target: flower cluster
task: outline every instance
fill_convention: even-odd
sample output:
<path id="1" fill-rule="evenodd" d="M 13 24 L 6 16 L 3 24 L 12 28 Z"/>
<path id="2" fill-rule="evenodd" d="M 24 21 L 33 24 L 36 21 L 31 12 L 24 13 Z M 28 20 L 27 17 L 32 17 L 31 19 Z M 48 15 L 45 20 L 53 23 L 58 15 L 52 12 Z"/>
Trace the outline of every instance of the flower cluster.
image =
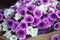
<path id="1" fill-rule="evenodd" d="M 18 0 L 15 5 L 14 5 L 7 9 L 1 10 L 0 11 L 0 30 L 4 29 L 2 30 L 6 32 L 5 33 L 3 36 L 6 36 L 6 37 L 11 39 L 9 40 L 14 40 L 21 39 L 19 40 L 25 39 L 27 35 L 29 35 L 33 37 L 35 37 L 41 32 L 39 30 L 47 29 L 52 27 L 53 24 L 54 26 L 53 25 L 54 30 L 60 30 L 60 22 L 59 22 L 56 23 L 57 18 L 58 19 L 60 19 L 60 13 L 59 6 L 60 8 L 59 4 L 60 6 L 60 1 L 58 0 Z M 14 34 L 14 35 L 13 36 L 13 34 Z M 9 36 L 7 36 L 7 35 L 8 35 Z"/>

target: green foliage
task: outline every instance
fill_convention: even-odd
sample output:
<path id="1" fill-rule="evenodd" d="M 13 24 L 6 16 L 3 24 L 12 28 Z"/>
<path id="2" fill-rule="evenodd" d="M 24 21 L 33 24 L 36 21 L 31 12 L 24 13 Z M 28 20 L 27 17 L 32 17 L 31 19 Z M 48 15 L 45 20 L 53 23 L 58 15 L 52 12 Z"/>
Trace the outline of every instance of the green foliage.
<path id="1" fill-rule="evenodd" d="M 60 40 L 60 36 L 59 35 L 58 40 Z"/>
<path id="2" fill-rule="evenodd" d="M 60 19 L 57 19 L 56 22 L 60 22 Z"/>
<path id="3" fill-rule="evenodd" d="M 60 5 L 57 5 L 57 9 L 60 10 Z"/>

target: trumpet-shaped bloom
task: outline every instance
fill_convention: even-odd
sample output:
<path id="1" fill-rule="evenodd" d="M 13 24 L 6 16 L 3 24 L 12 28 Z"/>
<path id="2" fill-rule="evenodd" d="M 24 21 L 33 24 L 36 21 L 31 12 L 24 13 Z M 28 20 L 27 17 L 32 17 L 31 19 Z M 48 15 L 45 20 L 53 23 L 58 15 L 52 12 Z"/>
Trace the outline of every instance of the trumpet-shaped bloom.
<path id="1" fill-rule="evenodd" d="M 56 13 L 50 13 L 49 15 L 50 19 L 55 21 L 57 18 L 57 17 Z"/>
<path id="2" fill-rule="evenodd" d="M 17 29 L 19 22 L 14 22 L 14 24 L 12 28 L 12 30 L 14 33 Z"/>
<path id="3" fill-rule="evenodd" d="M 30 26 L 34 26 L 35 27 L 36 26 L 40 23 L 40 19 L 38 18 L 34 17 L 34 22 L 30 24 L 32 25 Z"/>
<path id="4" fill-rule="evenodd" d="M 34 11 L 35 7 L 34 5 L 28 5 L 26 8 L 30 11 Z"/>
<path id="5" fill-rule="evenodd" d="M 2 23 L 3 29 L 3 31 L 8 31 L 8 28 L 6 22 L 4 22 Z"/>
<path id="6" fill-rule="evenodd" d="M 58 40 L 58 34 L 54 34 L 51 38 L 51 40 Z"/>
<path id="7" fill-rule="evenodd" d="M 8 28 L 12 28 L 13 24 L 14 26 L 14 21 L 10 19 L 9 21 L 9 18 L 6 22 L 6 23 L 8 27 Z"/>
<path id="8" fill-rule="evenodd" d="M 60 30 L 60 22 L 57 22 L 54 26 L 55 31 L 56 30 Z"/>
<path id="9" fill-rule="evenodd" d="M 27 23 L 31 23 L 35 20 L 34 19 L 32 15 L 27 15 L 24 19 Z"/>
<path id="10" fill-rule="evenodd" d="M 33 27 L 31 26 L 29 26 L 26 30 L 27 35 L 30 35 L 33 31 Z"/>
<path id="11" fill-rule="evenodd" d="M 55 12 L 56 8 L 57 7 L 53 5 L 49 5 L 48 7 L 47 5 L 47 9 L 51 12 Z"/>
<path id="12" fill-rule="evenodd" d="M 14 19 L 16 20 L 18 20 L 22 17 L 18 14 L 20 13 L 16 13 Z"/>
<path id="13" fill-rule="evenodd" d="M 33 32 L 30 34 L 32 37 L 36 37 L 38 34 L 38 28 L 34 28 Z"/>
<path id="14" fill-rule="evenodd" d="M 11 9 L 8 9 L 4 10 L 4 15 L 6 19 L 8 16 L 14 12 L 14 10 L 10 8 Z"/>
<path id="15" fill-rule="evenodd" d="M 44 20 L 42 21 L 37 25 L 38 29 L 43 29 L 47 28 L 47 25 L 45 21 Z"/>
<path id="16" fill-rule="evenodd" d="M 12 35 L 11 31 L 6 31 L 5 34 L 2 35 L 6 37 L 6 38 L 10 38 Z"/>
<path id="17" fill-rule="evenodd" d="M 41 11 L 37 9 L 36 9 L 33 14 L 34 14 L 35 17 L 40 18 L 42 15 Z"/>
<path id="18" fill-rule="evenodd" d="M 18 29 L 16 32 L 17 37 L 20 39 L 25 39 L 26 37 L 26 31 L 23 29 Z"/>
<path id="19" fill-rule="evenodd" d="M 17 36 L 16 35 L 12 35 L 10 38 L 10 40 L 17 40 Z"/>
<path id="20" fill-rule="evenodd" d="M 28 26 L 26 22 L 25 21 L 21 21 L 18 26 L 19 28 L 26 29 Z"/>
<path id="21" fill-rule="evenodd" d="M 17 7 L 17 11 L 16 9 L 17 13 L 19 13 L 19 15 L 23 17 L 26 16 L 26 9 L 22 6 L 18 8 Z"/>

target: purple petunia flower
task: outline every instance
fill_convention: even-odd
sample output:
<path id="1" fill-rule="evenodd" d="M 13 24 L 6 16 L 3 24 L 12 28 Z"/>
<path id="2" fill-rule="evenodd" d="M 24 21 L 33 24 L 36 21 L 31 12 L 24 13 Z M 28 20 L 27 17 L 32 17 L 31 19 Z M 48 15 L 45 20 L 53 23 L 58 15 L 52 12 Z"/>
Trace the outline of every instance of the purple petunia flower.
<path id="1" fill-rule="evenodd" d="M 56 14 L 59 19 L 60 17 L 60 11 L 57 11 Z"/>
<path id="2" fill-rule="evenodd" d="M 20 39 L 25 39 L 26 37 L 26 31 L 22 29 L 18 29 L 16 32 L 17 37 Z"/>
<path id="3" fill-rule="evenodd" d="M 55 12 L 54 13 L 50 13 L 49 15 L 50 19 L 55 21 L 57 18 L 57 16 Z"/>
<path id="4" fill-rule="evenodd" d="M 55 31 L 56 30 L 60 30 L 60 22 L 57 22 L 54 26 Z"/>
<path id="5" fill-rule="evenodd" d="M 35 7 L 34 5 L 29 5 L 25 7 L 30 11 L 34 11 Z"/>
<path id="6" fill-rule="evenodd" d="M 40 19 L 38 18 L 34 17 L 34 22 L 30 24 L 32 25 L 30 26 L 34 26 L 35 27 L 36 26 L 40 23 Z"/>
<path id="7" fill-rule="evenodd" d="M 26 17 L 26 9 L 22 6 L 20 7 L 16 10 L 18 14 L 19 12 L 20 16 L 24 17 L 25 15 Z"/>
<path id="8" fill-rule="evenodd" d="M 32 15 L 29 15 L 25 16 L 24 20 L 28 23 L 32 23 L 34 20 L 33 16 Z"/>
<path id="9" fill-rule="evenodd" d="M 3 20 L 3 15 L 4 14 L 0 13 L 0 21 Z"/>
<path id="10" fill-rule="evenodd" d="M 23 0 L 27 3 L 28 3 L 32 0 Z"/>
<path id="11" fill-rule="evenodd" d="M 15 32 L 18 26 L 19 22 L 14 22 L 14 24 L 12 28 L 12 31 Z"/>
<path id="12" fill-rule="evenodd" d="M 28 26 L 28 25 L 25 21 L 21 21 L 18 26 L 19 27 L 22 29 L 26 29 Z"/>
<path id="13" fill-rule="evenodd" d="M 45 21 L 43 20 L 37 25 L 38 29 L 43 29 L 47 28 L 47 25 Z"/>
<path id="14" fill-rule="evenodd" d="M 51 12 L 55 12 L 56 9 L 57 11 L 56 6 L 52 5 L 48 5 L 50 6 L 47 6 L 47 10 L 49 10 Z"/>
<path id="15" fill-rule="evenodd" d="M 38 18 L 40 18 L 42 15 L 41 11 L 37 9 L 34 11 L 34 16 Z"/>
<path id="16" fill-rule="evenodd" d="M 50 2 L 50 0 L 42 0 L 43 5 L 45 2 L 46 4 Z"/>
<path id="17" fill-rule="evenodd" d="M 51 21 L 48 19 L 44 19 L 44 21 L 45 21 L 47 25 L 46 28 L 50 28 L 51 26 L 52 24 L 53 26 L 53 21 Z"/>
<path id="18" fill-rule="evenodd" d="M 58 34 L 54 34 L 51 38 L 51 40 L 58 40 Z"/>
<path id="19" fill-rule="evenodd" d="M 14 21 L 10 19 L 7 19 L 6 23 L 8 27 L 8 28 L 12 28 L 14 24 Z"/>

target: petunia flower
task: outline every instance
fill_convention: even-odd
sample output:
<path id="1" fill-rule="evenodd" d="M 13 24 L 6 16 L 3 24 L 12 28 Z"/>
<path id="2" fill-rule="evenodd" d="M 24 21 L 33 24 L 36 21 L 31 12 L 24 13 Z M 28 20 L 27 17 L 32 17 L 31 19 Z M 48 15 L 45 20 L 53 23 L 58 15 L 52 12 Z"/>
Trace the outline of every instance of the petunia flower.
<path id="1" fill-rule="evenodd" d="M 55 6 L 51 4 L 52 5 L 47 6 L 47 10 L 49 10 L 51 12 L 55 12 L 56 8 L 56 6 Z"/>
<path id="2" fill-rule="evenodd" d="M 18 27 L 22 29 L 26 29 L 28 26 L 28 25 L 25 21 L 21 21 L 18 26 Z"/>
<path id="3" fill-rule="evenodd" d="M 57 18 L 57 16 L 55 12 L 49 14 L 50 19 L 55 21 Z"/>
<path id="4" fill-rule="evenodd" d="M 35 7 L 34 5 L 29 5 L 25 7 L 30 11 L 34 11 Z"/>
<path id="5" fill-rule="evenodd" d="M 14 25 L 12 27 L 12 31 L 15 32 L 17 30 L 19 22 L 14 22 Z"/>
<path id="6" fill-rule="evenodd" d="M 36 37 L 38 33 L 38 28 L 33 28 L 35 29 L 31 31 L 34 31 L 30 34 L 32 37 Z"/>
<path id="7" fill-rule="evenodd" d="M 32 15 L 29 15 L 25 16 L 24 20 L 28 23 L 32 23 L 34 20 L 33 16 Z"/>
<path id="8" fill-rule="evenodd" d="M 33 13 L 35 17 L 40 18 L 42 15 L 41 11 L 37 9 L 33 11 L 35 12 Z"/>
<path id="9" fill-rule="evenodd" d="M 60 11 L 57 11 L 56 14 L 59 19 L 60 17 Z"/>
<path id="10" fill-rule="evenodd" d="M 16 35 L 12 35 L 10 38 L 10 40 L 17 40 L 17 36 Z"/>
<path id="11" fill-rule="evenodd" d="M 51 40 L 58 40 L 58 34 L 54 34 L 51 38 Z"/>
<path id="12" fill-rule="evenodd" d="M 0 13 L 0 21 L 3 20 L 3 15 L 4 14 Z"/>
<path id="13" fill-rule="evenodd" d="M 31 0 L 25 0 L 26 4 L 27 3 L 31 2 Z"/>
<path id="14" fill-rule="evenodd" d="M 16 2 L 15 6 L 18 8 L 21 4 L 22 3 Z"/>
<path id="15" fill-rule="evenodd" d="M 14 10 L 10 8 L 9 9 L 5 9 L 4 11 L 4 15 L 6 19 L 10 14 L 11 14 L 15 11 Z"/>
<path id="16" fill-rule="evenodd" d="M 23 17 L 26 16 L 26 9 L 23 7 L 19 7 L 18 9 L 17 7 L 17 11 L 16 9 L 17 13 L 19 13 L 19 15 Z"/>
<path id="17" fill-rule="evenodd" d="M 27 35 L 30 35 L 33 31 L 33 27 L 31 26 L 29 26 L 26 30 Z"/>
<path id="18" fill-rule="evenodd" d="M 11 31 L 6 31 L 5 34 L 3 34 L 4 37 L 9 38 L 12 36 Z"/>
<path id="19" fill-rule="evenodd" d="M 12 28 L 12 27 L 14 23 L 14 21 L 10 19 L 7 19 L 6 23 L 8 27 L 8 28 Z"/>
<path id="20" fill-rule="evenodd" d="M 6 22 L 4 22 L 2 23 L 3 29 L 3 31 L 8 31 L 8 28 Z"/>
<path id="21" fill-rule="evenodd" d="M 35 22 L 31 23 L 31 26 L 35 27 L 36 26 L 41 22 L 39 18 L 34 17 L 34 21 Z"/>
<path id="22" fill-rule="evenodd" d="M 42 0 L 42 3 L 45 4 L 49 3 L 51 1 L 49 0 Z"/>
<path id="23" fill-rule="evenodd" d="M 26 31 L 23 29 L 18 29 L 16 32 L 17 37 L 20 39 L 25 39 L 26 37 Z"/>
<path id="24" fill-rule="evenodd" d="M 43 4 L 42 4 L 38 7 L 39 11 L 40 9 L 42 13 L 46 14 L 47 9 L 47 5 Z"/>
<path id="25" fill-rule="evenodd" d="M 14 19 L 16 20 L 18 20 L 22 17 L 18 14 L 20 13 L 16 13 Z"/>
<path id="26" fill-rule="evenodd" d="M 54 30 L 60 30 L 60 22 L 57 22 L 54 26 Z"/>
<path id="27" fill-rule="evenodd" d="M 43 29 L 47 28 L 47 23 L 43 20 L 37 25 L 38 29 Z"/>

